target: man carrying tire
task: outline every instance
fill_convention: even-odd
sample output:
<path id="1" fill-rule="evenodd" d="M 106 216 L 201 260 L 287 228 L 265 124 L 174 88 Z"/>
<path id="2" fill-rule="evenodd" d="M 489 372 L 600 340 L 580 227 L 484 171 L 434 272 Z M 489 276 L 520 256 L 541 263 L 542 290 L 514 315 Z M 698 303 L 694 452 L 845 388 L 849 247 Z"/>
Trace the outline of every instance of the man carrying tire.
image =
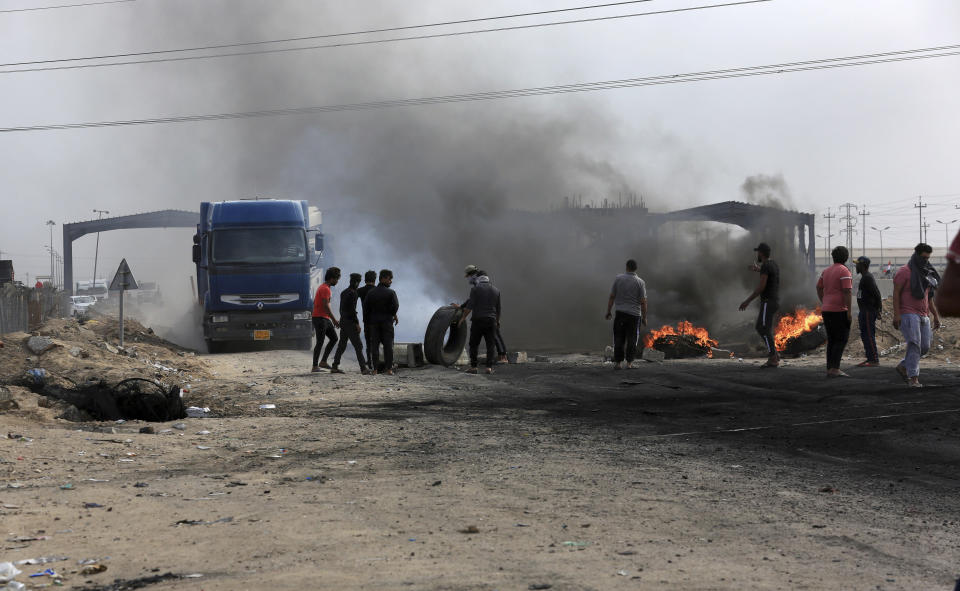
<path id="1" fill-rule="evenodd" d="M 398 322 L 397 314 L 399 306 L 396 292 L 391 289 L 393 274 L 389 269 L 382 269 L 379 275 L 380 284 L 368 292 L 363 305 L 364 322 L 368 324 L 370 332 L 370 348 L 369 355 L 373 367 L 372 374 L 376 375 L 379 362 L 379 345 L 383 346 L 385 367 L 384 372 L 388 375 L 393 375 L 393 355 L 394 327 Z"/>
<path id="2" fill-rule="evenodd" d="M 467 303 L 464 307 L 464 314 L 460 321 L 462 323 L 472 314 L 469 344 L 470 368 L 467 373 L 477 374 L 478 370 L 478 352 L 481 339 L 485 341 L 486 347 L 486 374 L 492 374 L 495 359 L 496 339 L 496 333 L 499 325 L 501 312 L 501 304 L 500 291 L 492 285 L 488 276 L 478 272 Z"/>

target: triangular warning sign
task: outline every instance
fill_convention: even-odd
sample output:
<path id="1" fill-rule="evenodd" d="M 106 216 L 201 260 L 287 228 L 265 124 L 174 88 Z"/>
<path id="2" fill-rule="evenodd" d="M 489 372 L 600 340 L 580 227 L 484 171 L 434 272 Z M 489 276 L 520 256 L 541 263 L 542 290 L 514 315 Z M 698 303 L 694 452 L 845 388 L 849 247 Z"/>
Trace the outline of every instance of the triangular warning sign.
<path id="1" fill-rule="evenodd" d="M 108 289 L 112 291 L 127 290 L 134 290 L 139 288 L 138 284 L 135 279 L 125 259 L 123 259 L 120 264 L 116 273 Z"/>

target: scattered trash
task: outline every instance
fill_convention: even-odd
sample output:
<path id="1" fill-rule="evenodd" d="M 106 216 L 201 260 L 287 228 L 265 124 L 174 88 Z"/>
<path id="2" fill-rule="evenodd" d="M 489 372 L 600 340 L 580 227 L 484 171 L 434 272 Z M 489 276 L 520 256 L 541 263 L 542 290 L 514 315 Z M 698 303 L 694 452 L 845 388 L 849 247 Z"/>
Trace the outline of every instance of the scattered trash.
<path id="1" fill-rule="evenodd" d="M 82 567 L 79 574 L 86 575 L 98 574 L 106 571 L 108 567 L 102 564 L 93 564 Z"/>
<path id="2" fill-rule="evenodd" d="M 48 557 L 44 557 L 19 560 L 15 563 L 18 565 L 37 565 L 68 560 L 70 557 L 60 556 L 52 556 Z M 0 582 L 2 582 L 2 572 L 0 572 Z"/>
<path id="3" fill-rule="evenodd" d="M 27 371 L 26 374 L 28 378 L 32 380 L 34 385 L 39 386 L 43 386 L 45 382 L 47 374 L 46 370 L 42 368 L 35 368 Z"/>
<path id="4" fill-rule="evenodd" d="M 85 503 L 84 504 L 84 508 L 102 508 L 105 506 L 104 505 L 92 502 L 87 502 Z"/>
<path id="5" fill-rule="evenodd" d="M 564 541 L 562 546 L 573 547 L 585 547 L 589 545 L 589 542 L 575 541 Z"/>
<path id="6" fill-rule="evenodd" d="M 179 422 L 172 425 L 172 428 L 179 430 L 185 430 L 186 428 L 186 424 L 181 422 Z"/>
<path id="7" fill-rule="evenodd" d="M 276 404 L 269 403 L 267 404 L 263 404 L 259 405 L 259 409 L 265 410 L 272 409 L 276 409 Z"/>
<path id="8" fill-rule="evenodd" d="M 199 446 L 196 446 L 196 449 L 201 450 L 208 450 L 212 448 L 208 446 L 197 445 Z"/>
<path id="9" fill-rule="evenodd" d="M 15 581 L 9 581 L 2 589 L 2 591 L 22 591 L 26 589 L 26 585 L 22 583 Z"/>
<path id="10" fill-rule="evenodd" d="M 348 466 L 349 465 L 353 465 L 357 464 L 357 461 L 355 460 L 351 460 L 347 461 Z"/>
<path id="11" fill-rule="evenodd" d="M 474 525 L 470 525 L 465 528 L 457 531 L 460 533 L 465 534 L 476 534 L 481 532 L 478 527 Z"/>
<path id="12" fill-rule="evenodd" d="M 146 434 L 153 434 L 155 433 L 155 429 L 151 426 L 146 426 L 139 429 L 139 433 Z"/>
<path id="13" fill-rule="evenodd" d="M 530 524 L 522 523 L 517 523 L 516 522 L 515 527 L 530 527 Z"/>
<path id="14" fill-rule="evenodd" d="M 138 488 L 144 488 L 149 486 L 150 485 L 144 482 L 138 482 L 134 484 L 133 487 Z"/>
<path id="15" fill-rule="evenodd" d="M 186 413 L 188 418 L 205 418 L 210 412 L 210 407 L 201 407 L 191 406 L 186 409 Z M 187 390 L 181 390 L 184 391 L 189 392 L 188 388 Z"/>
<path id="16" fill-rule="evenodd" d="M 16 576 L 22 572 L 16 568 L 14 564 L 10 562 L 2 562 L 0 565 L 0 583 L 6 583 L 13 580 Z"/>
<path id="17" fill-rule="evenodd" d="M 209 435 L 211 432 L 208 430 L 203 430 L 196 432 L 196 435 Z"/>
<path id="18" fill-rule="evenodd" d="M 219 523 L 227 523 L 232 522 L 234 518 L 231 516 L 218 519 L 213 521 L 191 520 L 186 519 L 177 521 L 174 525 L 176 526 L 185 525 L 211 525 Z"/>
<path id="19" fill-rule="evenodd" d="M 61 490 L 73 490 L 75 486 L 71 483 L 67 483 L 62 485 L 59 487 Z"/>
<path id="20" fill-rule="evenodd" d="M 625 570 L 618 570 L 616 574 L 620 576 L 629 576 L 629 573 Z"/>
<path id="21" fill-rule="evenodd" d="M 6 539 L 7 542 L 27 542 L 49 540 L 51 536 L 41 535 L 36 536 L 18 536 Z"/>
<path id="22" fill-rule="evenodd" d="M 439 486 L 443 483 L 442 482 L 441 480 L 437 480 L 433 482 L 431 486 Z"/>
<path id="23" fill-rule="evenodd" d="M 47 576 L 55 577 L 59 575 L 52 569 L 48 568 L 43 571 L 29 575 L 30 578 L 33 578 Z"/>

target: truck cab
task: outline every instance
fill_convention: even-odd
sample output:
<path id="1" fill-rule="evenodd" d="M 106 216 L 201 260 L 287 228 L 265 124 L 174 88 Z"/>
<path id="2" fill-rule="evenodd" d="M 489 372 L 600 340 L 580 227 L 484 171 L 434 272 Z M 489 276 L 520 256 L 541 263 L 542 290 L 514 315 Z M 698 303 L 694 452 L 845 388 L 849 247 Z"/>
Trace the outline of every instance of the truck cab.
<path id="1" fill-rule="evenodd" d="M 322 277 L 323 254 L 322 218 L 320 212 L 303 201 L 259 199 L 201 203 L 201 220 L 194 237 L 193 258 L 197 268 L 198 298 L 203 310 L 203 332 L 209 353 L 219 352 L 228 343 L 269 342 L 280 348 L 309 349 L 312 341 L 312 296 Z"/>

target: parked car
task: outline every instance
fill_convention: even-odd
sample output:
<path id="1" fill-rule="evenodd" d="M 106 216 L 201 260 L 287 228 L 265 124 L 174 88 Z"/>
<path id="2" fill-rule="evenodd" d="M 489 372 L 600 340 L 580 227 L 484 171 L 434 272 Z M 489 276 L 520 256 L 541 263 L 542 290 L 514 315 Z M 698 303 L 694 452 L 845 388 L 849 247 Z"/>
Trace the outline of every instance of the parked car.
<path id="1" fill-rule="evenodd" d="M 89 295 L 70 296 L 71 316 L 77 316 L 86 315 L 89 308 L 97 303 L 97 298 Z"/>

